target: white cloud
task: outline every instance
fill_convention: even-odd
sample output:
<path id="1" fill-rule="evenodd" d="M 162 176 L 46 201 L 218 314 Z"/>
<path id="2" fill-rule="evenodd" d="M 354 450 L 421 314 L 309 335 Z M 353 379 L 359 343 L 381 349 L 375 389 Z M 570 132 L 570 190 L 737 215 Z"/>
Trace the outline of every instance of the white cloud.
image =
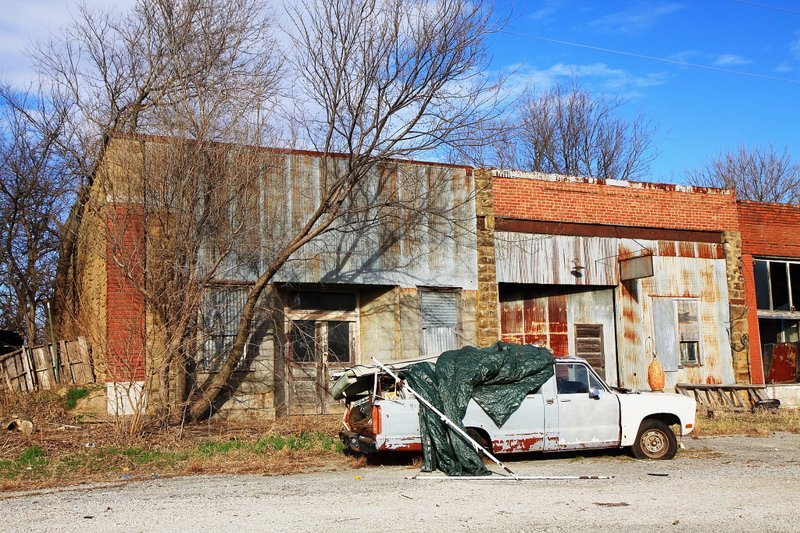
<path id="1" fill-rule="evenodd" d="M 548 0 L 541 5 L 538 9 L 529 12 L 522 9 L 521 14 L 528 20 L 539 22 L 548 18 L 559 10 L 563 6 L 564 2 L 563 0 Z"/>
<path id="2" fill-rule="evenodd" d="M 748 59 L 738 55 L 732 54 L 722 54 L 715 59 L 713 63 L 714 66 L 737 66 L 746 65 L 752 63 L 752 61 Z"/>
<path id="3" fill-rule="evenodd" d="M 77 15 L 80 2 L 76 0 L 3 0 L 3 17 L 0 23 L 0 79 L 21 86 L 27 86 L 35 80 L 35 74 L 25 51 L 34 42 L 47 39 L 51 34 L 56 34 Z M 132 5 L 135 0 L 116 0 L 112 3 L 104 0 L 83 0 L 89 8 L 108 8 L 112 5 L 115 10 L 122 10 Z"/>
<path id="4" fill-rule="evenodd" d="M 510 98 L 516 98 L 527 90 L 543 91 L 548 89 L 559 83 L 563 83 L 575 79 L 579 81 L 581 85 L 594 92 L 608 93 L 621 96 L 630 100 L 640 98 L 644 89 L 665 83 L 665 75 L 661 73 L 650 73 L 643 75 L 635 75 L 623 69 L 613 68 L 604 63 L 576 64 L 557 63 L 546 68 L 540 68 L 533 65 L 521 64 L 511 65 L 503 70 L 506 76 L 505 91 Z"/>
<path id="5" fill-rule="evenodd" d="M 800 58 L 800 32 L 796 32 L 794 40 L 790 42 L 790 51 L 796 58 Z"/>
<path id="6" fill-rule="evenodd" d="M 784 62 L 779 64 L 772 70 L 776 73 L 782 74 L 786 74 L 794 71 L 794 70 L 790 64 L 786 62 Z"/>
<path id="7" fill-rule="evenodd" d="M 663 18 L 685 8 L 682 4 L 674 3 L 653 4 L 649 3 L 641 3 L 633 6 L 629 9 L 609 14 L 589 22 L 589 26 L 598 30 L 611 33 L 625 33 L 632 34 L 641 33 L 648 30 L 658 23 Z"/>

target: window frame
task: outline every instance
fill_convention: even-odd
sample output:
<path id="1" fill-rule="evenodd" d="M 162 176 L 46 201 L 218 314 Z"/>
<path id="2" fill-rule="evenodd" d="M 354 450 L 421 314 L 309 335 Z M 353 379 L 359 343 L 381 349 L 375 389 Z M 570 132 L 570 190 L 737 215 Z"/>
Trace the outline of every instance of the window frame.
<path id="1" fill-rule="evenodd" d="M 333 310 L 297 309 L 290 307 L 288 301 L 284 308 L 284 327 L 286 360 L 290 366 L 304 368 L 315 367 L 320 364 L 344 366 L 350 366 L 356 364 L 360 361 L 360 333 L 359 294 L 354 291 L 295 291 L 308 293 L 315 292 L 323 293 L 327 295 L 336 294 L 353 296 L 354 310 Z M 313 359 L 306 361 L 299 361 L 295 358 L 293 334 L 293 322 L 313 322 L 315 326 L 315 347 Z M 350 356 L 348 361 L 332 360 L 329 353 L 328 344 L 330 322 L 341 322 L 350 324 L 348 331 L 350 336 Z"/>
<path id="2" fill-rule="evenodd" d="M 792 268 L 793 265 L 800 265 L 800 261 L 786 259 L 754 258 L 753 263 L 754 288 L 756 291 L 756 300 L 766 298 L 769 304 L 768 308 L 760 307 L 757 303 L 756 307 L 758 312 L 786 314 L 800 313 L 800 302 L 795 301 L 795 297 L 800 293 L 800 279 L 793 280 L 792 269 L 797 273 L 800 269 L 799 267 Z M 773 264 L 780 264 L 785 267 L 786 273 L 788 309 L 775 309 L 772 278 L 772 272 Z M 759 263 L 766 266 L 766 279 L 767 294 L 759 294 L 758 290 L 759 280 L 756 276 Z"/>
<path id="3" fill-rule="evenodd" d="M 675 330 L 677 337 L 677 344 L 679 355 L 678 368 L 703 366 L 704 360 L 702 353 L 702 338 L 701 329 L 700 298 L 672 298 L 673 302 L 675 315 Z M 696 340 L 688 341 L 682 340 L 681 324 L 679 306 L 679 302 L 693 302 L 695 306 L 696 316 L 696 324 L 697 336 Z M 684 354 L 683 345 L 695 344 L 696 360 L 693 361 L 684 359 Z"/>

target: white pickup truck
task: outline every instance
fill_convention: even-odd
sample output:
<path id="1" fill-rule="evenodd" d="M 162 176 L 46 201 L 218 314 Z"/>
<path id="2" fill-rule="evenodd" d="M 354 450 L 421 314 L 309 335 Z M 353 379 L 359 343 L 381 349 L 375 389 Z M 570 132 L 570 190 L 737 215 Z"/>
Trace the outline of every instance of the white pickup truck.
<path id="1" fill-rule="evenodd" d="M 534 393 L 530 393 L 502 427 L 498 427 L 477 403 L 470 401 L 463 423 L 471 437 L 493 453 L 508 453 L 538 451 L 551 452 L 570 450 L 631 447 L 634 456 L 640 459 L 671 459 L 677 452 L 677 440 L 671 426 L 677 426 L 677 433 L 684 437 L 694 429 L 696 401 L 688 396 L 668 393 L 626 392 L 614 390 L 606 384 L 582 358 L 557 358 L 554 375 Z M 340 438 L 350 450 L 366 453 L 389 451 L 420 451 L 419 402 L 405 393 L 403 381 L 384 388 L 386 376 L 374 371 L 349 376 L 350 391 L 357 390 L 356 383 L 374 380 L 374 385 L 366 396 L 348 397 L 348 387 L 340 386 L 336 394 L 348 403 Z"/>

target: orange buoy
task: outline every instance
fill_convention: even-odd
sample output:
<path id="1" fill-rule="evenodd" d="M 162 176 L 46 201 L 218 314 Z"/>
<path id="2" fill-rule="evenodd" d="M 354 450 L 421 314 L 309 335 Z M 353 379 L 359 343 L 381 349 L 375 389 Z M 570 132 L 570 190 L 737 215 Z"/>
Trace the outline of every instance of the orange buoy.
<path id="1" fill-rule="evenodd" d="M 663 391 L 665 383 L 665 374 L 661 365 L 656 355 L 653 353 L 653 359 L 648 368 L 648 384 L 653 392 Z"/>

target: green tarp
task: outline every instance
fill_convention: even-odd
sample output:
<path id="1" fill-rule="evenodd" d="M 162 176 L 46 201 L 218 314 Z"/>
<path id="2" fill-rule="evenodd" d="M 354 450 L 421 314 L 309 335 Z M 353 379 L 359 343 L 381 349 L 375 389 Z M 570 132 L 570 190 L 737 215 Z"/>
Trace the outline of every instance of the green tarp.
<path id="1" fill-rule="evenodd" d="M 418 363 L 403 370 L 401 375 L 413 389 L 463 429 L 463 421 L 470 398 L 474 400 L 500 428 L 519 407 L 527 394 L 537 391 L 553 374 L 553 357 L 547 349 L 528 345 L 507 344 L 499 342 L 488 348 L 467 347 L 442 353 L 435 366 L 430 363 Z M 420 425 L 424 458 L 422 470 L 428 472 L 438 469 L 451 476 L 470 475 L 489 475 L 481 457 L 468 442 L 440 419 L 432 410 L 420 405 Z"/>

